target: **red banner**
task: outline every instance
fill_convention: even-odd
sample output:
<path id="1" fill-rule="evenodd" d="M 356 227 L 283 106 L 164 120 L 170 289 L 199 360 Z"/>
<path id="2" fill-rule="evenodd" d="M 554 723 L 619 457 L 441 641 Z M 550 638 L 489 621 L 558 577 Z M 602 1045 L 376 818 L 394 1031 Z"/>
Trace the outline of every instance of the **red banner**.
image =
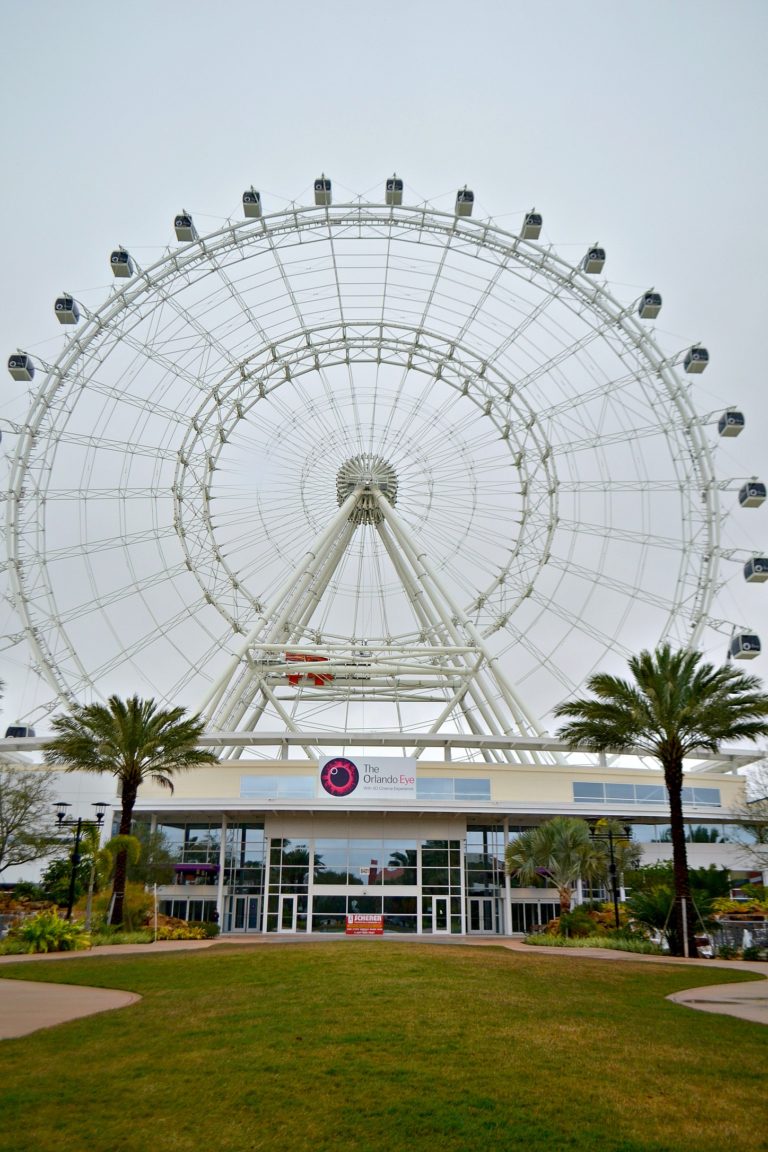
<path id="1" fill-rule="evenodd" d="M 346 922 L 345 935 L 364 935 L 366 936 L 383 934 L 383 916 L 380 914 L 350 914 L 346 916 Z"/>

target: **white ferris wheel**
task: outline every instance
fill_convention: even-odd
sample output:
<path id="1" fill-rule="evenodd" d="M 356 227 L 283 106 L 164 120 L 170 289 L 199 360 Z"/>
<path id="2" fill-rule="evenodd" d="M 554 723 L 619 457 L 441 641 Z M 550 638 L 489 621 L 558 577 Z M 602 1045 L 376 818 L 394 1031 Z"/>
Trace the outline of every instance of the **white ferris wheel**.
<path id="1" fill-rule="evenodd" d="M 696 415 L 689 384 L 708 362 L 702 346 L 662 352 L 652 330 L 662 299 L 654 290 L 620 303 L 601 278 L 606 252 L 596 244 L 574 266 L 540 241 L 542 216 L 527 212 L 515 234 L 472 215 L 473 193 L 461 189 L 451 212 L 404 202 L 403 181 L 388 179 L 381 202 L 334 203 L 328 178 L 314 181 L 314 204 L 269 212 L 253 188 L 243 195 L 244 217 L 203 237 L 186 211 L 174 218 L 177 244 L 146 269 L 121 247 L 110 256 L 115 288 L 94 312 L 66 292 L 55 302 L 66 343 L 52 364 L 18 352 L 8 361 L 12 376 L 30 386 L 31 407 L 16 437 L 9 487 L 7 531 L 11 596 L 38 669 L 59 705 L 131 688 L 205 712 L 211 728 L 231 732 L 346 733 L 425 733 L 536 736 L 556 703 L 578 690 L 590 672 L 664 639 L 695 646 L 710 627 L 732 630 L 712 617 L 720 554 L 721 490 L 712 460 L 718 420 Z M 741 626 L 733 635 L 734 655 L 754 655 L 760 641 Z M 740 412 L 722 414 L 720 434 L 734 435 L 744 423 Z M 766 486 L 753 480 L 743 504 L 760 503 Z M 491 747 L 481 755 L 502 761 L 520 754 Z"/>

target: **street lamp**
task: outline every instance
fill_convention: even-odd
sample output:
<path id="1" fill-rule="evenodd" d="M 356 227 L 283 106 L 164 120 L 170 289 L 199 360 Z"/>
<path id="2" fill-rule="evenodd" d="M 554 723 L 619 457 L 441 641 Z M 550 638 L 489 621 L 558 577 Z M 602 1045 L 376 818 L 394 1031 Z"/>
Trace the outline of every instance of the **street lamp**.
<path id="1" fill-rule="evenodd" d="M 96 810 L 96 819 L 72 818 L 67 818 L 67 809 L 72 806 L 65 802 L 60 802 L 56 805 L 57 829 L 70 828 L 75 830 L 74 845 L 71 860 L 71 869 L 66 918 L 70 921 L 74 900 L 77 868 L 80 862 L 79 850 L 83 829 L 102 827 L 106 810 L 108 806 L 105 802 L 99 802 L 92 805 Z"/>
<path id="2" fill-rule="evenodd" d="M 605 832 L 596 832 L 594 828 L 590 830 L 593 841 L 608 842 L 609 852 L 609 884 L 611 889 L 614 908 L 615 925 L 616 929 L 620 929 L 620 919 L 617 880 L 617 867 L 615 858 L 613 830 L 608 822 Z"/>

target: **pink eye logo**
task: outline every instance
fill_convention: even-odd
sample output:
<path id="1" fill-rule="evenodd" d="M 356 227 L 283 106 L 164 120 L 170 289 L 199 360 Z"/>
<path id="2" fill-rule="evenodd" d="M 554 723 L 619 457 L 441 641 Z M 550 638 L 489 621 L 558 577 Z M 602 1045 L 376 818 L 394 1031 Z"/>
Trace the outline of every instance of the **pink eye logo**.
<path id="1" fill-rule="evenodd" d="M 359 772 L 355 764 L 351 760 L 341 757 L 337 757 L 327 762 L 321 772 L 320 778 L 322 786 L 326 792 L 332 796 L 346 796 L 353 792 L 359 783 Z"/>

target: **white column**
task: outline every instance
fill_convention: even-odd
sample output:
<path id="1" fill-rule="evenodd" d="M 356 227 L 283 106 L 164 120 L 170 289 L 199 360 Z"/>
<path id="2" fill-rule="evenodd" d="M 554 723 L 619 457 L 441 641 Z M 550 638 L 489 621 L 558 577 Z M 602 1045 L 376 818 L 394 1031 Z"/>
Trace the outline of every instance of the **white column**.
<path id="1" fill-rule="evenodd" d="M 509 817 L 505 816 L 503 822 L 504 846 L 505 872 L 504 911 L 504 935 L 508 936 L 512 934 L 511 898 L 511 876 L 506 868 L 506 852 L 509 842 Z"/>
<path id="2" fill-rule="evenodd" d="M 217 912 L 220 931 L 224 931 L 224 884 L 226 853 L 226 841 L 228 824 L 226 815 L 222 814 L 220 838 L 219 865 L 217 899 Z"/>

